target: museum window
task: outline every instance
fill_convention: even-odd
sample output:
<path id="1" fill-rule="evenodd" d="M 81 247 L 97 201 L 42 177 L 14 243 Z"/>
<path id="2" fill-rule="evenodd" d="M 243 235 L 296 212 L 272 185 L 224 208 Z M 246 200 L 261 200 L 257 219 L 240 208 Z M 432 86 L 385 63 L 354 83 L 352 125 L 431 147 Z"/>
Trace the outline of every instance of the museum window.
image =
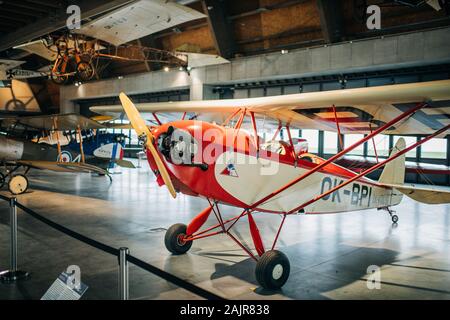
<path id="1" fill-rule="evenodd" d="M 367 143 L 367 156 L 369 156 L 373 157 L 377 155 L 377 156 L 382 157 L 387 157 L 389 154 L 389 136 L 380 134 L 376 135 L 373 139 L 369 139 Z"/>
<path id="2" fill-rule="evenodd" d="M 135 130 L 130 130 L 130 145 L 137 145 L 139 144 L 138 137 L 138 136 Z"/>
<path id="3" fill-rule="evenodd" d="M 324 131 L 324 153 L 327 154 L 336 154 L 338 151 L 338 138 L 337 133 L 328 131 Z"/>
<path id="4" fill-rule="evenodd" d="M 446 159 L 447 155 L 447 141 L 446 139 L 438 138 L 433 138 L 421 145 L 421 158 L 438 159 Z"/>
<path id="5" fill-rule="evenodd" d="M 313 153 L 318 153 L 319 138 L 318 137 L 318 130 L 304 129 L 302 129 L 301 134 L 302 134 L 301 138 L 306 139 L 308 143 L 308 152 Z"/>
<path id="6" fill-rule="evenodd" d="M 413 136 L 394 136 L 394 147 L 400 137 L 404 138 L 406 143 L 406 147 L 407 147 L 417 142 L 417 137 Z M 415 148 L 410 151 L 406 153 L 406 157 L 409 158 L 415 158 L 417 154 L 417 149 Z"/>
<path id="7" fill-rule="evenodd" d="M 364 135 L 362 134 L 346 134 L 344 138 L 344 148 L 347 148 L 357 142 L 364 138 Z M 360 144 L 360 145 L 347 153 L 350 155 L 364 155 L 364 144 Z"/>

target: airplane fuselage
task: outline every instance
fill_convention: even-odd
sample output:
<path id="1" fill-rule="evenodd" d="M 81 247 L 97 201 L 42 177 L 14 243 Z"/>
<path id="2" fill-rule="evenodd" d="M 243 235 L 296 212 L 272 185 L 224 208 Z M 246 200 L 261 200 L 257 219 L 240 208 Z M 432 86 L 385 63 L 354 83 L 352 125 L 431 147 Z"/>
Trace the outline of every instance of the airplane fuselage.
<path id="1" fill-rule="evenodd" d="M 23 160 L 26 161 L 49 161 L 53 162 L 57 161 L 66 162 L 81 162 L 81 154 L 67 147 L 63 147 L 60 155 L 56 146 L 45 143 L 40 143 L 8 137 L 0 135 L 0 162 L 11 162 Z M 106 168 L 109 166 L 109 159 L 102 159 L 92 156 L 86 156 L 86 162 Z"/>
<path id="2" fill-rule="evenodd" d="M 248 208 L 259 200 L 281 188 L 317 165 L 321 158 L 312 159 L 295 154 L 293 149 L 289 144 L 281 143 L 279 149 L 272 151 L 257 149 L 254 137 L 243 130 L 237 130 L 199 121 L 178 121 L 165 124 L 153 130 L 158 149 L 168 169 L 175 187 L 181 192 L 189 195 L 205 197 L 226 204 L 239 207 Z M 367 178 L 361 178 L 305 207 L 304 213 L 328 213 L 386 207 L 398 204 L 401 200 L 401 194 L 391 188 L 381 186 L 377 182 Z M 277 213 L 286 213 L 355 176 L 355 172 L 332 163 L 289 188 L 257 206 L 258 211 Z M 178 142 L 172 142 L 170 149 L 164 149 L 164 141 L 171 127 L 175 128 L 173 135 L 183 136 L 181 146 L 177 148 Z M 147 155 L 152 169 L 157 170 L 150 153 Z M 190 135 L 194 139 L 191 148 L 185 148 Z M 189 157 L 185 157 L 188 150 L 195 150 Z M 177 155 L 184 154 L 181 158 L 173 157 L 174 152 Z M 158 183 L 163 184 L 162 180 L 158 177 Z M 194 159 L 190 163 L 189 158 Z"/>

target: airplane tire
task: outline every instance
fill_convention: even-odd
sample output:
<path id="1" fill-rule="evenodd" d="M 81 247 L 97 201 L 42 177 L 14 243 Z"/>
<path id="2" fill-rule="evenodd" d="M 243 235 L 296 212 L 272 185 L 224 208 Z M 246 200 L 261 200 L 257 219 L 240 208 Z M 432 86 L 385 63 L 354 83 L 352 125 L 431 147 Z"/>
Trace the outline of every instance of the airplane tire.
<path id="1" fill-rule="evenodd" d="M 397 223 L 399 219 L 397 215 L 392 215 L 392 217 L 391 218 L 393 223 L 396 224 Z"/>
<path id="2" fill-rule="evenodd" d="M 15 195 L 18 195 L 23 193 L 27 191 L 28 187 L 28 180 L 26 176 L 21 174 L 17 174 L 17 175 L 12 176 L 8 183 L 8 188 L 11 193 Z"/>
<path id="3" fill-rule="evenodd" d="M 271 250 L 264 253 L 258 261 L 256 267 L 255 272 L 256 278 L 259 283 L 263 288 L 268 289 L 275 290 L 280 288 L 284 285 L 287 280 L 289 276 L 290 270 L 290 264 L 288 259 L 285 254 L 277 250 Z"/>
<path id="4" fill-rule="evenodd" d="M 83 81 L 87 81 L 91 80 L 94 76 L 95 74 L 95 70 L 93 65 L 92 64 L 92 63 L 84 61 L 80 61 L 77 65 L 77 74 L 80 80 Z"/>
<path id="5" fill-rule="evenodd" d="M 5 175 L 1 173 L 0 174 L 0 188 L 3 188 L 5 184 L 6 180 Z"/>
<path id="6" fill-rule="evenodd" d="M 183 224 L 174 224 L 166 231 L 165 238 L 165 245 L 168 251 L 176 255 L 184 254 L 190 249 L 192 245 L 192 241 L 188 241 L 186 242 L 180 241 L 182 237 L 186 235 L 187 226 Z"/>

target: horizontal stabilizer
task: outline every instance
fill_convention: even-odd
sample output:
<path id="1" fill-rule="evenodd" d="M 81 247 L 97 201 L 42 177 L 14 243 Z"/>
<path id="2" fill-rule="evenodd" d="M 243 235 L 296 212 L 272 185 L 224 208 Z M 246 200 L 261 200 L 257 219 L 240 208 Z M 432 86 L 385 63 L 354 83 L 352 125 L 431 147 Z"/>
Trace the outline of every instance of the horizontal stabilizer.
<path id="1" fill-rule="evenodd" d="M 402 185 L 390 184 L 382 183 L 381 185 L 394 188 L 405 195 L 419 202 L 430 204 L 439 204 L 450 203 L 450 189 L 446 189 L 433 187 L 420 187 L 413 185 Z"/>

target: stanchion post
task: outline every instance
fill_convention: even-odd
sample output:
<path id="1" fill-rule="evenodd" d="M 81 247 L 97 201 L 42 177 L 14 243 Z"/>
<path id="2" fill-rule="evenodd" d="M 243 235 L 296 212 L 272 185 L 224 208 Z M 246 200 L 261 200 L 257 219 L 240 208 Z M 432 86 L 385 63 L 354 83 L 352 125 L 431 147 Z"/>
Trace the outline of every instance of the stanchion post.
<path id="1" fill-rule="evenodd" d="M 120 300 L 128 300 L 129 298 L 129 270 L 127 256 L 129 253 L 129 249 L 125 247 L 121 247 L 119 250 L 119 296 Z"/>
<path id="2" fill-rule="evenodd" d="M 12 282 L 29 277 L 29 273 L 25 271 L 18 270 L 17 265 L 17 204 L 17 200 L 14 196 L 14 198 L 10 198 L 10 269 L 0 273 L 0 280 L 4 282 Z"/>

